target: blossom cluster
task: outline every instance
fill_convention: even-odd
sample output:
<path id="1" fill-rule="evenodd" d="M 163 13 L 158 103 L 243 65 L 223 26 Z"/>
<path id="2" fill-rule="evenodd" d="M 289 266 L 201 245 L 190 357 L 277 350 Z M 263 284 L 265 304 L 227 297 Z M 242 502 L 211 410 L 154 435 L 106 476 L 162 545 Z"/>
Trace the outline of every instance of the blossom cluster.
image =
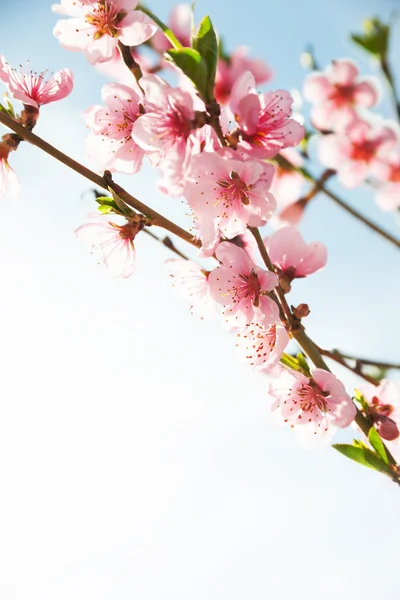
<path id="1" fill-rule="evenodd" d="M 273 400 L 271 407 L 277 421 L 292 427 L 299 442 L 315 447 L 329 442 L 337 429 L 349 426 L 356 416 L 356 407 L 342 384 L 329 370 L 283 360 L 295 326 L 301 328 L 309 307 L 285 313 L 285 299 L 296 279 L 304 278 L 325 267 L 328 252 L 322 242 L 306 243 L 296 226 L 309 199 L 300 197 L 304 181 L 301 169 L 304 160 L 296 149 L 307 133 L 293 109 L 294 99 L 288 91 L 280 89 L 258 92 L 258 85 L 271 82 L 272 72 L 266 63 L 250 57 L 246 48 L 238 48 L 230 55 L 220 52 L 213 69 L 213 89 L 204 93 L 197 79 L 170 54 L 172 38 L 176 48 L 200 53 L 192 43 L 192 8 L 180 4 L 170 16 L 171 39 L 135 0 L 63 0 L 52 9 L 62 16 L 53 31 L 65 49 L 82 52 L 88 62 L 114 78 L 101 89 L 101 104 L 88 107 L 82 115 L 89 132 L 86 142 L 86 157 L 97 172 L 137 174 L 146 160 L 160 171 L 159 190 L 172 197 L 183 197 L 192 219 L 193 238 L 200 248 L 198 259 L 210 259 L 213 268 L 203 268 L 197 261 L 178 258 L 166 261 L 175 286 L 201 317 L 219 316 L 235 337 L 238 352 L 252 368 L 272 376 L 269 394 Z M 304 87 L 304 97 L 312 103 L 311 123 L 318 132 L 318 153 L 321 164 L 337 172 L 341 185 L 352 188 L 370 179 L 377 189 L 377 201 L 385 211 L 400 206 L 400 154 L 398 133 L 391 124 L 380 122 L 367 111 L 379 101 L 379 89 L 375 80 L 359 77 L 356 65 L 350 59 L 336 60 L 325 71 L 309 74 Z M 131 277 L 135 262 L 134 238 L 151 222 L 114 197 L 100 204 L 101 213 L 89 214 L 87 222 L 76 229 L 76 236 L 101 251 L 102 259 L 112 277 Z M 43 74 L 13 70 L 0 55 L 0 78 L 13 98 L 25 105 L 17 121 L 32 130 L 42 105 L 65 98 L 72 91 L 73 77 L 67 68 L 46 79 Z M 365 392 L 370 418 L 383 439 L 394 441 L 399 437 L 400 414 L 389 383 L 378 390 Z M 9 152 L 17 148 L 19 141 L 7 134 L 0 144 L 0 191 L 16 187 L 16 178 L 8 163 Z M 278 230 L 262 239 L 257 229 L 268 223 Z M 158 59 L 152 63 L 142 50 L 144 44 L 151 47 Z M 173 75 L 178 76 L 178 85 L 169 83 Z M 169 68 L 168 82 L 160 74 Z"/>

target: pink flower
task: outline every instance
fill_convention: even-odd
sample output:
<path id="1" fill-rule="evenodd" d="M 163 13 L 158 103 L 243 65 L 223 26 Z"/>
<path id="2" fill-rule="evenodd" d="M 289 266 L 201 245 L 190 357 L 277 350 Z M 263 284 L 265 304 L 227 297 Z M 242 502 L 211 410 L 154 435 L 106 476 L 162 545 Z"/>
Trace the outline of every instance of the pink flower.
<path id="1" fill-rule="evenodd" d="M 133 125 L 132 136 L 136 143 L 147 152 L 157 153 L 159 163 L 171 152 L 177 153 L 184 160 L 190 135 L 195 128 L 194 121 L 195 114 L 193 106 L 193 99 L 190 93 L 177 88 L 173 88 L 157 76 L 150 75 L 142 77 L 140 82 L 145 94 L 145 107 L 146 113 Z"/>
<path id="2" fill-rule="evenodd" d="M 282 368 L 281 374 L 271 382 L 269 393 L 275 400 L 271 408 L 281 424 L 288 423 L 294 430 L 294 434 L 301 445 L 316 447 L 329 443 L 337 428 L 344 428 L 350 425 L 356 414 L 356 408 L 341 382 L 331 373 L 322 369 L 311 369 L 311 378 L 297 371 Z"/>
<path id="3" fill-rule="evenodd" d="M 277 270 L 281 282 L 284 281 L 287 286 L 296 278 L 302 278 L 316 272 L 324 267 L 327 261 L 327 250 L 325 245 L 321 242 L 313 242 L 307 245 L 297 227 L 284 227 L 265 239 L 264 242 L 271 260 Z"/>
<path id="4" fill-rule="evenodd" d="M 396 440 L 400 446 L 400 392 L 394 382 L 383 379 L 377 387 L 371 384 L 363 384 L 359 389 L 362 394 L 369 405 L 368 415 L 373 421 L 375 426 L 383 439 L 390 441 Z"/>
<path id="5" fill-rule="evenodd" d="M 248 57 L 248 50 L 245 46 L 237 48 L 229 57 L 229 60 L 222 58 L 218 61 L 215 85 L 215 98 L 219 103 L 224 104 L 229 101 L 230 95 L 233 87 L 235 83 L 243 73 L 248 72 L 252 74 L 257 85 L 264 83 L 270 80 L 272 76 L 272 72 L 266 63 L 261 60 Z"/>
<path id="6" fill-rule="evenodd" d="M 45 73 L 36 74 L 31 71 L 25 75 L 22 70 L 18 71 L 10 67 L 6 62 L 4 56 L 0 55 L 0 80 L 7 86 L 9 91 L 13 98 L 38 109 L 42 105 L 62 99 L 69 95 L 73 87 L 73 75 L 69 69 L 63 69 L 59 71 L 45 80 Z"/>
<path id="7" fill-rule="evenodd" d="M 322 164 L 338 171 L 338 179 L 345 188 L 354 188 L 363 183 L 373 168 L 380 155 L 395 144 L 397 139 L 395 131 L 389 126 L 374 126 L 366 120 L 357 119 L 347 126 L 344 132 L 321 136 L 318 141 L 318 155 Z"/>
<path id="8" fill-rule="evenodd" d="M 243 156 L 239 153 L 232 150 L 221 149 L 217 152 L 200 154 L 192 158 L 190 174 L 185 189 L 184 194 L 199 221 L 199 234 L 202 240 L 203 248 L 203 254 L 212 253 L 219 238 L 219 233 L 229 239 L 246 232 L 247 225 L 256 227 L 265 224 L 272 214 L 276 206 L 274 198 L 269 191 L 274 170 L 272 165 Z"/>
<path id="9" fill-rule="evenodd" d="M 188 4 L 179 4 L 173 7 L 168 20 L 169 27 L 184 47 L 191 47 L 190 39 L 191 35 L 192 15 L 193 14 L 192 7 Z M 159 28 L 151 40 L 151 45 L 160 55 L 172 47 L 170 43 L 162 31 Z"/>
<path id="10" fill-rule="evenodd" d="M 374 164 L 374 173 L 378 178 L 376 197 L 377 204 L 383 211 L 393 211 L 400 207 L 400 147 L 398 146 L 381 158 L 378 162 Z"/>
<path id="11" fill-rule="evenodd" d="M 283 324 L 279 321 L 272 323 L 261 314 L 261 317 L 246 326 L 241 332 L 237 334 L 237 346 L 251 366 L 261 370 L 270 371 L 277 365 L 282 357 L 284 351 L 289 342 L 289 336 Z"/>
<path id="12" fill-rule="evenodd" d="M 277 210 L 269 223 L 274 228 L 279 228 L 289 224 L 296 225 L 301 219 L 303 212 L 300 207 L 296 204 L 301 197 L 305 181 L 303 175 L 288 165 L 287 164 L 275 164 L 275 172 L 271 187 L 271 191 L 276 199 L 277 205 Z M 293 148 L 286 148 L 278 154 L 295 167 L 301 167 L 304 161 L 297 151 Z"/>
<path id="13" fill-rule="evenodd" d="M 135 255 L 135 251 L 133 241 L 138 233 L 144 227 L 143 217 L 139 216 L 129 219 L 115 214 L 104 214 L 92 213 L 88 215 L 88 221 L 76 229 L 75 233 L 78 239 L 88 243 L 94 248 L 99 248 L 102 253 L 103 263 L 107 266 L 110 277 L 119 277 L 126 278 L 132 275 L 134 269 Z"/>
<path id="14" fill-rule="evenodd" d="M 355 63 L 349 59 L 340 59 L 332 62 L 324 72 L 316 72 L 309 74 L 305 81 L 303 93 L 305 98 L 314 104 L 311 113 L 311 121 L 316 128 L 324 130 L 335 130 L 340 129 L 351 122 L 356 116 L 355 107 L 369 108 L 377 104 L 379 97 L 379 83 L 376 78 L 370 77 L 359 78 L 358 69 Z"/>
<path id="15" fill-rule="evenodd" d="M 224 307 L 224 316 L 229 317 L 235 317 L 239 323 L 250 323 L 262 313 L 269 322 L 273 323 L 279 320 L 279 312 L 276 303 L 268 297 L 268 293 L 277 286 L 277 278 L 273 273 L 262 270 L 254 264 L 244 250 L 229 242 L 222 242 L 217 248 L 216 257 L 222 263 L 209 274 L 210 293 L 212 298 Z"/>
<path id="16" fill-rule="evenodd" d="M 102 87 L 102 99 L 106 106 L 92 106 L 83 113 L 87 126 L 93 129 L 86 142 L 86 150 L 89 160 L 96 166 L 99 171 L 109 170 L 129 174 L 135 173 L 140 169 L 145 151 L 132 140 L 132 130 L 135 122 L 140 116 L 140 106 L 141 98 L 137 92 L 126 86 L 115 83 L 110 83 Z"/>
<path id="17" fill-rule="evenodd" d="M 210 294 L 209 279 L 209 272 L 204 270 L 195 262 L 183 259 L 168 259 L 165 263 L 173 280 L 173 285 L 190 304 L 190 313 L 199 315 L 201 319 L 213 317 L 216 313 L 216 304 Z"/>
<path id="18" fill-rule="evenodd" d="M 0 144 L 0 198 L 6 195 L 17 195 L 20 189 L 19 181 L 14 171 L 10 166 L 8 162 L 8 158 L 9 154 L 14 148 L 10 147 L 5 141 L 1 141 Z"/>
<path id="19" fill-rule="evenodd" d="M 155 23 L 140 10 L 135 10 L 139 0 L 61 0 L 61 4 L 52 6 L 53 11 L 73 18 L 58 21 L 53 32 L 64 48 L 73 51 L 84 51 L 85 56 L 91 64 L 108 61 L 112 58 L 119 39 L 125 46 L 137 46 L 149 39 L 157 30 Z"/>
<path id="20" fill-rule="evenodd" d="M 304 128 L 295 120 L 291 118 L 293 100 L 288 91 L 280 90 L 273 92 L 268 92 L 258 95 L 255 88 L 255 78 L 250 72 L 246 72 L 236 82 L 231 94 L 230 106 L 238 124 L 238 128 L 234 133 L 239 139 L 238 145 L 247 151 L 253 156 L 261 158 L 271 158 L 284 148 L 297 145 L 304 136 Z"/>

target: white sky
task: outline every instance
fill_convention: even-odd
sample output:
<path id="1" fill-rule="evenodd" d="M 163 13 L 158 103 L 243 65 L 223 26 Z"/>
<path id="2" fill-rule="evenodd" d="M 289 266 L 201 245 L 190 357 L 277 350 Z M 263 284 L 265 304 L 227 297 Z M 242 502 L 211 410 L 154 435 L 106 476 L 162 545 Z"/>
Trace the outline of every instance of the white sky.
<path id="1" fill-rule="evenodd" d="M 0 203 L 0 319 L 2 376 L 0 380 L 0 600 L 205 600 L 336 600 L 392 600 L 398 588 L 399 490 L 381 476 L 351 463 L 329 449 L 313 452 L 298 448 L 289 430 L 275 428 L 270 419 L 266 377 L 254 374 L 237 360 L 232 338 L 216 324 L 196 321 L 171 286 L 162 262 L 171 255 L 143 235 L 137 242 L 137 271 L 130 280 L 112 280 L 72 233 L 94 206 L 90 196 L 81 196 L 91 185 L 25 143 L 11 159 L 23 185 L 20 198 Z M 308 301 L 313 309 L 308 321 L 312 335 L 324 344 L 372 356 L 392 356 L 398 349 L 398 322 L 395 311 L 399 290 L 397 253 L 373 235 L 354 225 L 323 200 L 308 215 L 303 229 L 309 240 L 327 236 L 331 243 L 329 269 L 297 285 L 292 302 Z M 82 161 L 85 130 L 76 113 L 99 99 L 100 82 L 80 58 L 57 49 L 47 24 L 40 29 L 44 46 L 31 48 L 43 66 L 81 65 L 76 76 L 88 86 L 62 103 L 45 108 L 36 132 Z M 119 179 L 143 200 L 168 214 L 177 214 L 171 200 L 156 193 L 155 173 L 147 167 L 141 177 Z M 387 227 L 395 227 L 389 217 L 382 217 L 370 203 L 367 208 Z M 27 52 L 11 46 L 6 58 L 21 60 Z M 30 31 L 27 17 L 21 24 L 21 35 Z M 58 62 L 44 52 L 48 42 Z M 251 29 L 243 31 L 243 39 L 252 40 Z M 49 9 L 42 1 L 38 19 Z"/>

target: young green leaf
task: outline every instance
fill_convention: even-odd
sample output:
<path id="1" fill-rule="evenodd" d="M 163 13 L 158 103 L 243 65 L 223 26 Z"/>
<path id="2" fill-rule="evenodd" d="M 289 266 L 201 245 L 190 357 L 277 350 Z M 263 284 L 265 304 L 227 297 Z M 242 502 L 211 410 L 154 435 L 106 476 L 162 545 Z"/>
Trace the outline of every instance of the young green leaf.
<path id="1" fill-rule="evenodd" d="M 371 427 L 368 434 L 368 439 L 371 445 L 382 460 L 387 464 L 389 464 L 389 460 L 382 440 L 378 432 L 375 427 Z"/>
<path id="2" fill-rule="evenodd" d="M 206 62 L 198 51 L 192 48 L 182 48 L 178 50 L 174 49 L 167 52 L 170 61 L 174 63 L 194 84 L 203 100 L 207 102 L 207 80 L 208 74 Z"/>
<path id="3" fill-rule="evenodd" d="M 345 456 L 365 466 L 386 474 L 391 474 L 391 471 L 387 464 L 374 452 L 368 448 L 364 448 L 347 444 L 334 444 L 332 447 Z"/>
<path id="4" fill-rule="evenodd" d="M 364 34 L 352 34 L 351 39 L 366 51 L 371 54 L 382 60 L 386 60 L 388 49 L 390 26 L 381 22 L 378 18 L 374 18 L 364 23 Z"/>
<path id="5" fill-rule="evenodd" d="M 359 390 L 355 388 L 354 391 L 354 397 L 356 400 L 361 406 L 364 411 L 367 411 L 369 407 L 364 397 Z"/>
<path id="6" fill-rule="evenodd" d="M 193 47 L 198 51 L 205 62 L 207 67 L 207 75 L 206 98 L 207 102 L 213 100 L 214 96 L 214 89 L 219 50 L 218 49 L 218 38 L 209 16 L 205 16 L 200 24 L 197 35 L 193 41 Z"/>
<path id="7" fill-rule="evenodd" d="M 302 353 L 298 353 L 297 356 L 297 360 L 300 366 L 304 372 L 311 376 L 310 369 L 310 368 L 303 354 Z"/>

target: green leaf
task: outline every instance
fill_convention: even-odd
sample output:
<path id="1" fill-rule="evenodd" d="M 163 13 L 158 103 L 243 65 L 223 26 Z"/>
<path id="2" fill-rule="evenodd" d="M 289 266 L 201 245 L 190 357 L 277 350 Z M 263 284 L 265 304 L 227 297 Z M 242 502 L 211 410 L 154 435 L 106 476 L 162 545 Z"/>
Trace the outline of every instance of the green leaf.
<path id="1" fill-rule="evenodd" d="M 198 30 L 197 35 L 193 41 L 193 46 L 199 53 L 206 63 L 207 69 L 207 75 L 206 98 L 207 101 L 214 99 L 214 89 L 219 50 L 218 47 L 218 38 L 209 16 L 205 16 L 201 22 Z"/>
<path id="2" fill-rule="evenodd" d="M 113 208 L 114 207 L 112 207 L 108 205 L 101 205 L 98 207 L 98 211 L 103 214 L 108 214 L 112 212 L 115 212 Z"/>
<path id="3" fill-rule="evenodd" d="M 364 22 L 364 34 L 352 34 L 350 39 L 366 51 L 382 60 L 386 60 L 388 48 L 390 29 L 389 25 L 384 24 L 377 17 Z"/>
<path id="4" fill-rule="evenodd" d="M 137 6 L 137 10 L 140 10 L 152 19 L 156 24 L 163 32 L 165 36 L 174 48 L 177 49 L 182 48 L 182 45 L 176 37 L 170 28 L 164 23 L 151 11 L 144 6 L 140 4 Z"/>
<path id="5" fill-rule="evenodd" d="M 297 359 L 298 363 L 303 370 L 304 371 L 309 375 L 311 376 L 310 369 L 308 364 L 303 354 L 302 353 L 298 353 L 297 355 Z"/>
<path id="6" fill-rule="evenodd" d="M 353 446 L 356 447 L 365 449 L 369 450 L 369 447 L 362 441 L 357 439 L 353 439 Z"/>
<path id="7" fill-rule="evenodd" d="M 205 61 L 198 51 L 192 48 L 182 48 L 178 50 L 176 49 L 166 51 L 170 61 L 174 63 L 194 84 L 203 100 L 207 100 L 207 78 L 208 76 L 207 65 Z"/>
<path id="8" fill-rule="evenodd" d="M 375 427 L 371 427 L 368 433 L 368 439 L 371 445 L 382 460 L 385 464 L 389 464 L 389 460 L 382 440 L 378 432 Z"/>
<path id="9" fill-rule="evenodd" d="M 355 446 L 347 444 L 334 444 L 332 447 L 342 454 L 358 463 L 370 468 L 386 474 L 391 474 L 391 471 L 387 464 L 374 452 L 368 448 L 360 447 L 359 445 Z"/>
<path id="10" fill-rule="evenodd" d="M 368 411 L 369 407 L 369 406 L 363 395 L 361 393 L 356 387 L 354 390 L 354 397 L 356 400 L 361 406 L 364 412 Z"/>

